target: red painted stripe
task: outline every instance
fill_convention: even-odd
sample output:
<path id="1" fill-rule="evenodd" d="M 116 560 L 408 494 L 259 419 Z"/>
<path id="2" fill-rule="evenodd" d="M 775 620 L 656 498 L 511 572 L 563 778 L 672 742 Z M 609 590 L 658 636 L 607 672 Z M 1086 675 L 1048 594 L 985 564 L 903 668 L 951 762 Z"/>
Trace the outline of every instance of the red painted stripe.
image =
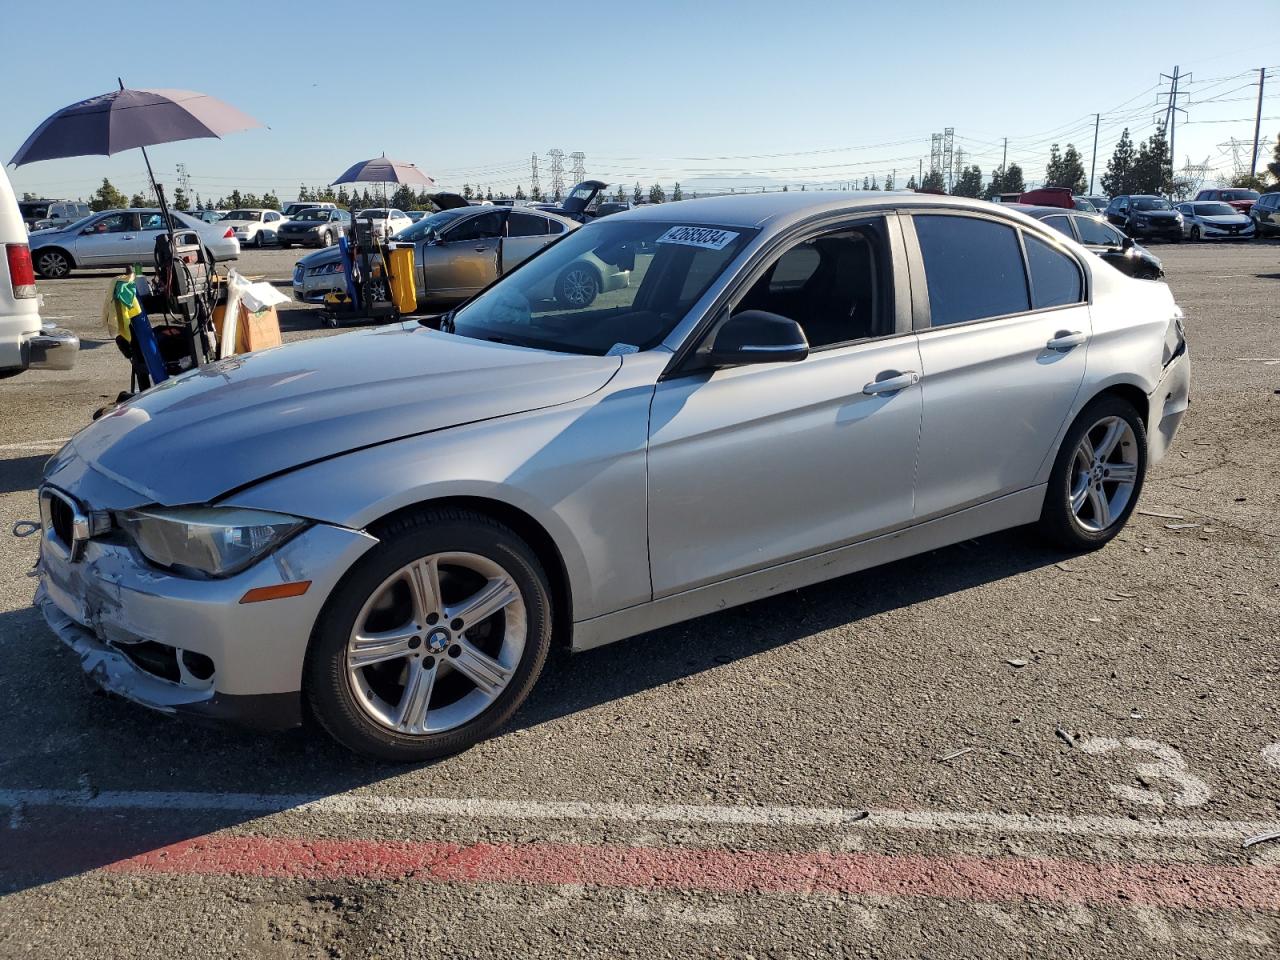
<path id="1" fill-rule="evenodd" d="M 164 873 L 312 879 L 372 878 L 447 883 L 581 884 L 604 887 L 701 889 L 721 892 L 834 893 L 916 896 L 991 902 L 1023 900 L 1209 909 L 1280 910 L 1280 869 L 1182 864 L 1096 864 L 1070 860 L 801 852 L 756 852 L 700 849 L 536 843 L 524 845 L 461 845 L 438 842 L 389 842 L 215 835 L 181 842 L 108 864 L 104 869 L 120 873 Z"/>

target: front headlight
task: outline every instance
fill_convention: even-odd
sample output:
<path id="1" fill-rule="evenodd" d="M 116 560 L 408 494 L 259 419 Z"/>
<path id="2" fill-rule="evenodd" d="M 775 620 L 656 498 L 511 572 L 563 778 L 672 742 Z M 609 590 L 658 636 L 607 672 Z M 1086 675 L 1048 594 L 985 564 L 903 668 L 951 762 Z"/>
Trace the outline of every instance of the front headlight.
<path id="1" fill-rule="evenodd" d="M 142 554 L 154 564 L 182 573 L 216 577 L 228 576 L 244 569 L 291 537 L 306 525 L 306 521 L 291 516 L 250 509 L 197 507 L 159 508 L 117 513 L 116 522 L 132 539 Z"/>

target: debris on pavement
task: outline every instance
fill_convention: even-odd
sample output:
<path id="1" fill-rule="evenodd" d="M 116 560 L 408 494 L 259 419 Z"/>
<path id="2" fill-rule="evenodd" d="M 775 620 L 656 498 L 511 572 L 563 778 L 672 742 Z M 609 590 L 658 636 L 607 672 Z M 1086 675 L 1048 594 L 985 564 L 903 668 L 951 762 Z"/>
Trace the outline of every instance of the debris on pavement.
<path id="1" fill-rule="evenodd" d="M 937 761 L 941 763 L 946 763 L 971 752 L 976 748 L 970 747 L 965 747 L 944 756 L 938 757 Z"/>
<path id="2" fill-rule="evenodd" d="M 1280 830 L 1275 830 L 1249 837 L 1242 841 L 1242 848 L 1247 848 L 1260 843 L 1271 841 L 1280 840 Z"/>
<path id="3" fill-rule="evenodd" d="M 1183 515 L 1149 510 L 1140 510 L 1134 511 L 1139 515 L 1172 520 L 1182 520 L 1186 518 Z"/>
<path id="4" fill-rule="evenodd" d="M 1055 736 L 1056 736 L 1069 746 L 1074 748 L 1076 744 L 1075 738 L 1070 733 L 1060 726 L 1055 727 Z"/>
<path id="5" fill-rule="evenodd" d="M 1170 523 L 1165 525 L 1165 528 L 1171 530 L 1179 530 L 1199 527 L 1200 523 Z"/>

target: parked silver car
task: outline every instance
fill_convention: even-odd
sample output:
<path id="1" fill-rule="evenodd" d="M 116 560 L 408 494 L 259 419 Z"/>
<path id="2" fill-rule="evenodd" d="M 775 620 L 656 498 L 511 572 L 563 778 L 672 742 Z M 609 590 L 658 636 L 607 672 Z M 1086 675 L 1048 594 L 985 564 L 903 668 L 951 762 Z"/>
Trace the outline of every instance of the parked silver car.
<path id="1" fill-rule="evenodd" d="M 479 206 L 463 205 L 428 216 L 394 235 L 391 246 L 413 245 L 417 300 L 421 309 L 445 308 L 461 303 L 550 243 L 581 225 L 551 212 L 495 205 Z M 627 287 L 630 273 L 588 253 L 550 280 L 537 292 L 543 299 L 554 299 L 567 305 L 588 306 L 603 294 Z M 295 265 L 293 280 L 294 298 L 306 302 L 321 302 L 328 292 L 346 289 L 341 256 L 335 248 L 306 256 Z"/>
<path id="2" fill-rule="evenodd" d="M 1006 207 L 952 197 L 864 192 L 840 195 L 795 192 L 721 197 L 650 206 L 604 218 L 569 234 L 430 327 L 410 321 L 233 357 L 145 391 L 77 434 L 47 466 L 39 495 L 43 526 L 36 603 L 95 683 L 157 710 L 283 726 L 299 723 L 305 705 L 342 744 L 377 757 L 414 761 L 458 751 L 498 729 L 528 696 L 554 640 L 578 650 L 1023 523 L 1072 550 L 1098 549 L 1115 536 L 1135 509 L 1148 467 L 1165 455 L 1188 405 L 1189 360 L 1180 311 L 1165 283 L 1130 279 L 1051 228 Z M 565 307 L 535 293 L 586 254 L 628 270 L 635 281 L 604 305 Z"/>
<path id="3" fill-rule="evenodd" d="M 286 249 L 296 245 L 327 247 L 335 245 L 340 237 L 349 233 L 351 228 L 351 215 L 348 211 L 330 207 L 318 207 L 304 210 L 282 224 L 276 231 L 276 242 Z"/>
<path id="4" fill-rule="evenodd" d="M 45 279 L 62 279 L 78 268 L 120 267 L 152 261 L 157 237 L 166 229 L 162 212 L 155 208 L 132 208 L 105 211 L 88 216 L 62 229 L 37 231 L 30 234 L 29 244 L 36 272 Z M 196 230 L 217 262 L 238 259 L 240 246 L 231 227 L 218 224 L 208 224 L 186 213 L 170 210 L 176 226 Z"/>
<path id="5" fill-rule="evenodd" d="M 1254 221 L 1250 216 L 1221 201 L 1191 201 L 1178 204 L 1175 208 L 1182 216 L 1183 237 L 1196 241 L 1203 239 L 1252 239 L 1256 232 Z"/>

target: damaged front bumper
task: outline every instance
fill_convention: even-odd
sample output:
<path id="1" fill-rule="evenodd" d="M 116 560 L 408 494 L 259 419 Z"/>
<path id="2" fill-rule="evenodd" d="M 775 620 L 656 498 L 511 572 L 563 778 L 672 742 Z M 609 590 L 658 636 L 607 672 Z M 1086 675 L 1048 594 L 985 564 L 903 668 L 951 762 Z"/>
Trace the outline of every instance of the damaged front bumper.
<path id="1" fill-rule="evenodd" d="M 320 524 L 306 530 L 254 566 L 232 577 L 197 581 L 150 567 L 128 544 L 91 538 L 74 561 L 49 530 L 42 532 L 38 587 L 34 602 L 55 634 L 79 657 L 86 676 L 98 688 L 158 711 L 200 719 L 230 721 L 265 729 L 280 729 L 301 723 L 301 673 L 311 630 L 327 597 L 351 564 L 377 541 L 366 533 Z M 303 580 L 312 583 L 304 595 L 252 603 L 241 602 L 249 590 Z"/>

